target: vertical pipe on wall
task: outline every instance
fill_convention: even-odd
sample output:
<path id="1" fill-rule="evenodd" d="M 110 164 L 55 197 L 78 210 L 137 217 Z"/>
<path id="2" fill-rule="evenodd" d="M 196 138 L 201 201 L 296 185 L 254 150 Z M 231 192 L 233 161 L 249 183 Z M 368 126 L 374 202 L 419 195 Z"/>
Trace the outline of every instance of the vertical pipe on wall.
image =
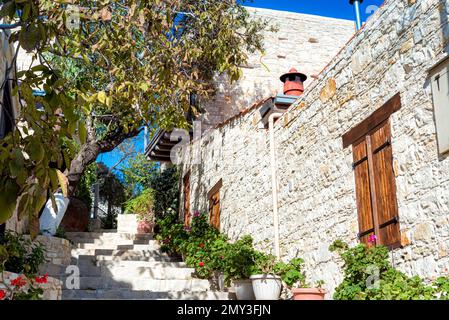
<path id="1" fill-rule="evenodd" d="M 269 124 L 270 150 L 271 167 L 272 183 L 272 197 L 273 203 L 274 241 L 274 245 L 275 255 L 278 260 L 280 260 L 280 245 L 279 226 L 278 203 L 277 177 L 277 166 L 275 149 L 274 128 L 274 118 L 280 118 L 284 113 L 274 113 L 269 116 L 268 122 Z"/>
<path id="2" fill-rule="evenodd" d="M 356 29 L 359 30 L 362 26 L 360 13 L 360 9 L 359 5 L 364 2 L 362 1 L 364 0 L 351 0 L 349 1 L 351 5 L 354 5 L 354 8 L 356 20 Z"/>

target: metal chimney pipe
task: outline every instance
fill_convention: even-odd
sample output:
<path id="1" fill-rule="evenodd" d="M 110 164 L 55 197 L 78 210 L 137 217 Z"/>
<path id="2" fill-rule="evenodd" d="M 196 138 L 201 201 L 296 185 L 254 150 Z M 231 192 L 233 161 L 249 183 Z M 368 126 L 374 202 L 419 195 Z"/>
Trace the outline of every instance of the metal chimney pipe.
<path id="1" fill-rule="evenodd" d="M 359 4 L 362 4 L 363 2 L 363 0 L 349 0 L 349 3 L 352 5 L 354 5 L 354 9 L 356 17 L 356 29 L 359 30 L 362 26 L 362 24 L 361 20 Z"/>

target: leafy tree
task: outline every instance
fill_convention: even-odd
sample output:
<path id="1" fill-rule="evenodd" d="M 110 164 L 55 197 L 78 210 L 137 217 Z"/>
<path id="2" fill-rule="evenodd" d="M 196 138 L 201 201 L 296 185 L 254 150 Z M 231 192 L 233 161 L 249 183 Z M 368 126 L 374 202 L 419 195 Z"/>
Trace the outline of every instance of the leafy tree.
<path id="1" fill-rule="evenodd" d="M 164 216 L 168 214 L 177 213 L 179 206 L 179 175 L 176 167 L 170 167 L 154 176 L 150 183 L 150 187 L 154 190 L 154 208 L 155 216 L 159 218 Z"/>
<path id="2" fill-rule="evenodd" d="M 160 169 L 158 164 L 154 162 L 149 160 L 144 154 L 139 153 L 135 157 L 130 159 L 124 167 L 120 170 L 124 184 L 126 187 L 128 196 L 137 196 L 143 190 L 151 187 L 152 180 L 156 179 L 159 174 Z"/>
<path id="3" fill-rule="evenodd" d="M 8 67 L 7 78 L 21 84 L 14 86 L 13 94 L 19 94 L 23 105 L 14 130 L 0 142 L 0 224 L 9 219 L 16 208 L 21 216 L 29 215 L 32 236 L 38 233 L 38 213 L 50 195 L 56 208 L 52 193 L 61 186 L 64 194 L 73 194 L 87 166 L 95 160 L 99 153 L 111 151 L 124 140 L 138 134 L 143 124 L 156 128 L 188 127 L 184 112 L 190 111 L 189 98 L 192 93 L 205 98 L 213 93 L 212 79 L 217 72 L 229 75 L 230 80 L 236 80 L 241 74 L 239 67 L 247 62 L 247 53 L 262 49 L 261 32 L 266 26 L 266 22 L 251 19 L 248 13 L 241 5 L 229 0 L 153 0 L 149 1 L 131 0 L 3 0 L 0 17 L 17 24 L 10 37 L 10 42 L 18 42 L 15 58 L 20 50 L 26 50 L 39 65 L 15 74 L 12 67 Z M 81 146 L 76 156 L 71 156 L 64 144 L 66 140 L 79 142 Z M 32 91 L 37 88 L 45 89 L 45 96 L 34 96 Z"/>

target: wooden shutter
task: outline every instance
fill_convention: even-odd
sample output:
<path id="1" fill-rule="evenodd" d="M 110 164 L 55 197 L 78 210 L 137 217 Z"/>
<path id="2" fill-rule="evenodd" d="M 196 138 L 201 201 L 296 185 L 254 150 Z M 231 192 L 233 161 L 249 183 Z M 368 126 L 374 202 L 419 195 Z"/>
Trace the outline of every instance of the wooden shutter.
<path id="1" fill-rule="evenodd" d="M 358 214 L 359 234 L 360 241 L 366 244 L 369 244 L 368 240 L 371 235 L 374 234 L 374 224 L 371 199 L 370 188 L 369 168 L 366 144 L 366 140 L 364 138 L 363 140 L 353 145 L 354 173 L 355 177 L 356 193 Z"/>
<path id="2" fill-rule="evenodd" d="M 400 245 L 400 233 L 398 213 L 398 208 L 396 194 L 396 186 L 393 165 L 393 158 L 391 142 L 391 130 L 389 121 L 386 121 L 373 131 L 370 136 L 372 147 L 372 152 L 374 176 L 376 195 L 379 230 L 378 238 L 381 244 L 391 247 L 396 247 Z"/>
<path id="3" fill-rule="evenodd" d="M 388 119 L 372 130 L 364 137 L 353 144 L 354 173 L 355 177 L 359 226 L 359 237 L 361 242 L 369 244 L 368 240 L 374 233 L 377 237 L 377 243 L 393 248 L 400 246 L 400 233 L 395 179 L 393 167 L 391 141 L 391 131 Z"/>
<path id="4" fill-rule="evenodd" d="M 185 175 L 183 179 L 184 191 L 184 224 L 187 226 L 191 225 L 190 224 L 191 217 L 190 206 L 190 172 Z"/>
<path id="5" fill-rule="evenodd" d="M 218 190 L 217 192 L 212 195 L 210 199 L 210 224 L 218 230 L 220 230 L 220 195 Z"/>
<path id="6" fill-rule="evenodd" d="M 208 193 L 209 205 L 209 212 L 210 224 L 213 226 L 218 230 L 220 230 L 220 216 L 221 212 L 220 197 L 220 190 L 222 186 L 222 179 L 220 179 Z"/>

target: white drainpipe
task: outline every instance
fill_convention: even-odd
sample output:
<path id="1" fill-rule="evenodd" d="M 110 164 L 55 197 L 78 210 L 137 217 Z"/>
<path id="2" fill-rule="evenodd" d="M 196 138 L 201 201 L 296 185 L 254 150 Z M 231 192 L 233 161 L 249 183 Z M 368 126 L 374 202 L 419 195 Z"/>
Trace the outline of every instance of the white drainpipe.
<path id="1" fill-rule="evenodd" d="M 274 243 L 275 255 L 279 261 L 280 259 L 280 247 L 279 226 L 278 203 L 277 178 L 277 167 L 275 151 L 274 128 L 274 120 L 281 117 L 284 113 L 274 113 L 269 116 L 268 122 L 269 124 L 270 146 L 271 169 L 272 181 L 272 188 L 273 210 L 274 232 Z"/>

